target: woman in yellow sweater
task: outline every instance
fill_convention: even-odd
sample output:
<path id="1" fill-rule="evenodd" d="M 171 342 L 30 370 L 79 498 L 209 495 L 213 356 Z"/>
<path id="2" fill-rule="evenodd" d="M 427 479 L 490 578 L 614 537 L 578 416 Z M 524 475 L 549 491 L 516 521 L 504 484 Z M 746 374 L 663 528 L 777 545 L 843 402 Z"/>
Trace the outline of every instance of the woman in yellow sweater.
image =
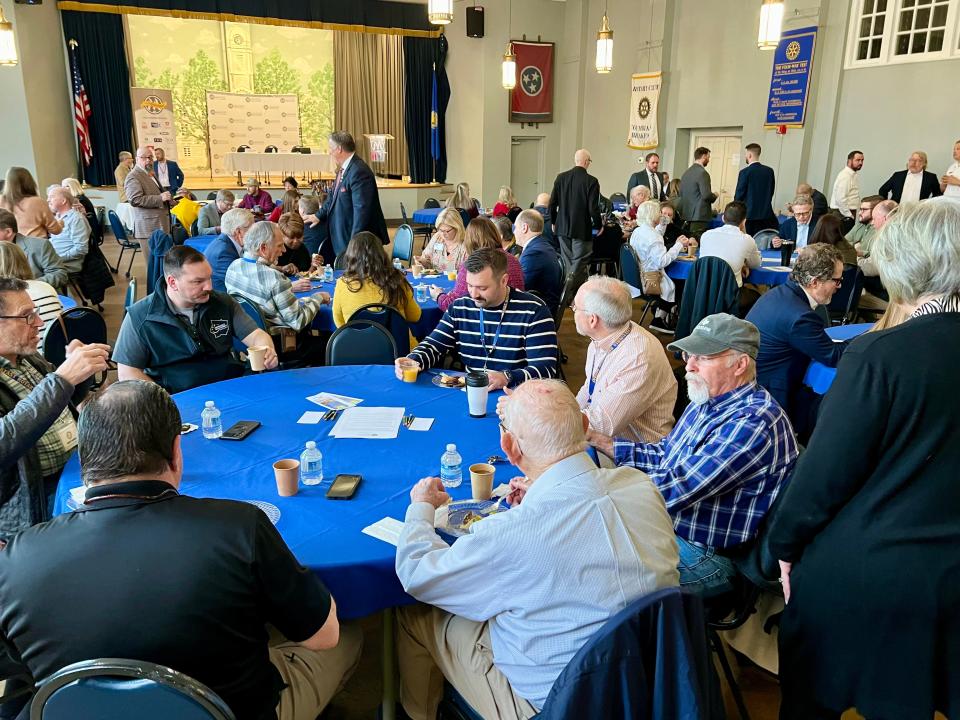
<path id="1" fill-rule="evenodd" d="M 391 265 L 380 239 L 370 232 L 362 231 L 353 237 L 344 253 L 344 273 L 337 281 L 334 293 L 332 311 L 335 325 L 339 327 L 345 324 L 356 310 L 366 304 L 381 303 L 395 308 L 409 324 L 420 320 L 421 309 L 414 299 L 412 289 L 404 273 Z M 410 333 L 411 348 L 415 346 L 417 341 Z"/>

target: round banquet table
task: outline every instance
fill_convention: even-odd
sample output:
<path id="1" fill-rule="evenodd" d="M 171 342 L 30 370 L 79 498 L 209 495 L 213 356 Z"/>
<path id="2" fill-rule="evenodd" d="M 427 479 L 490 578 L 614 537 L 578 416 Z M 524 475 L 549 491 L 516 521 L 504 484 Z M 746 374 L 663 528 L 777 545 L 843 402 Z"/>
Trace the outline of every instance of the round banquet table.
<path id="1" fill-rule="evenodd" d="M 786 268 L 781 265 L 781 254 L 779 249 L 762 251 L 762 267 L 752 270 L 744 281 L 758 285 L 772 286 L 782 284 L 789 278 L 790 268 Z M 667 275 L 674 280 L 686 280 L 695 261 L 693 260 L 679 258 L 665 268 Z"/>
<path id="2" fill-rule="evenodd" d="M 195 249 L 199 252 L 205 254 L 207 247 L 220 235 L 199 235 L 188 238 L 184 243 L 184 244 Z"/>
<path id="3" fill-rule="evenodd" d="M 64 310 L 68 310 L 77 307 L 77 303 L 76 300 L 69 296 L 63 295 L 58 295 L 58 297 Z"/>
<path id="4" fill-rule="evenodd" d="M 804 378 L 804 384 L 809 387 L 818 395 L 824 395 L 829 389 L 837 373 L 837 369 L 828 367 L 817 361 L 811 361 Z M 830 327 L 825 330 L 832 340 L 850 340 L 859 336 L 873 327 L 873 323 L 862 323 Z"/>
<path id="5" fill-rule="evenodd" d="M 469 464 L 484 461 L 492 454 L 501 454 L 495 406 L 498 394 L 491 394 L 487 418 L 469 418 L 463 391 L 433 386 L 430 373 L 422 373 L 415 385 L 397 381 L 392 366 L 343 366 L 263 373 L 203 386 L 173 395 L 184 421 L 200 425 L 200 414 L 206 400 L 214 400 L 221 411 L 224 429 L 239 420 L 259 420 L 263 425 L 242 441 L 206 440 L 199 429 L 181 437 L 185 464 L 180 493 L 191 496 L 264 501 L 274 504 L 282 512 L 276 527 L 300 562 L 319 575 L 337 601 L 339 617 L 349 619 L 412 602 L 395 575 L 395 546 L 361 533 L 362 529 L 387 516 L 403 521 L 411 487 L 419 478 L 439 474 L 439 461 L 447 443 L 455 442 L 463 458 L 464 484 L 450 491 L 455 500 L 470 498 Z M 322 391 L 363 398 L 362 406 L 403 406 L 405 413 L 435 420 L 429 431 L 412 431 L 400 426 L 396 440 L 335 439 L 328 435 L 336 423 L 296 424 L 303 412 L 325 410 L 304 398 Z M 281 458 L 299 458 L 307 440 L 315 440 L 323 455 L 324 483 L 314 487 L 301 486 L 298 496 L 279 498 L 271 464 Z M 81 485 L 76 452 L 62 471 L 53 514 L 66 513 L 70 489 Z M 337 473 L 359 473 L 364 477 L 352 500 L 328 500 L 324 494 Z M 498 464 L 495 483 L 506 482 L 516 474 L 509 465 Z"/>
<path id="6" fill-rule="evenodd" d="M 434 225 L 437 217 L 444 208 L 422 208 L 414 211 L 412 218 L 414 222 L 432 226 Z"/>
<path id="7" fill-rule="evenodd" d="M 425 301 L 418 303 L 421 308 L 421 318 L 410 326 L 415 337 L 421 339 L 433 331 L 443 316 L 443 312 L 434 300 L 429 298 Z M 337 329 L 333 318 L 332 303 L 322 305 L 314 319 L 312 327 L 317 330 L 332 332 Z M 414 279 L 410 271 L 406 270 L 407 279 L 413 287 L 420 283 L 427 285 L 437 285 L 445 291 L 451 291 L 456 283 L 450 280 L 444 275 L 426 278 Z M 311 290 L 295 294 L 300 298 L 305 298 L 322 291 L 328 292 L 331 296 L 331 302 L 335 293 L 336 281 L 343 273 L 339 271 L 335 271 L 333 282 L 325 282 L 318 280 L 313 280 Z"/>

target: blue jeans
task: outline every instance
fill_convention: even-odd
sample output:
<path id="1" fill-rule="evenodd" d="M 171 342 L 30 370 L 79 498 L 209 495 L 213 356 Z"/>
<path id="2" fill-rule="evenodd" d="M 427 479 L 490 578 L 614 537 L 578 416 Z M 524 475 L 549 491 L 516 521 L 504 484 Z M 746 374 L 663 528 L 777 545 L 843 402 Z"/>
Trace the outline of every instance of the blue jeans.
<path id="1" fill-rule="evenodd" d="M 732 590 L 732 579 L 736 574 L 735 566 L 729 559 L 717 554 L 715 549 L 696 543 L 690 542 L 678 536 L 679 560 L 678 567 L 681 587 L 692 591 L 704 597 L 711 597 Z"/>

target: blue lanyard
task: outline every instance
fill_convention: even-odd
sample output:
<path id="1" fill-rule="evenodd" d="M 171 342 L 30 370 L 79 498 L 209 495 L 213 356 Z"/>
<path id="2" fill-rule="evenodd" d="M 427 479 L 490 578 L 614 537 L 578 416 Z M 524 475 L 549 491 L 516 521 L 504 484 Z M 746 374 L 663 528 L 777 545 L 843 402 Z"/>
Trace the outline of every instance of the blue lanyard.
<path id="1" fill-rule="evenodd" d="M 490 350 L 487 350 L 486 341 L 486 334 L 484 312 L 483 307 L 479 308 L 480 320 L 481 326 L 480 331 L 482 348 L 485 356 L 484 369 L 486 371 L 489 358 L 496 349 L 499 339 L 502 325 L 509 302 L 509 289 L 508 287 L 507 297 L 504 302 L 499 322 L 498 322 L 492 344 Z"/>
<path id="2" fill-rule="evenodd" d="M 607 357 L 614 352 L 626 337 L 630 334 L 632 327 L 628 324 L 626 329 L 613 343 L 609 351 L 600 362 L 599 368 L 596 364 L 596 357 L 592 368 L 588 382 L 588 392 L 587 405 L 591 403 L 593 393 L 594 393 L 597 378 Z"/>

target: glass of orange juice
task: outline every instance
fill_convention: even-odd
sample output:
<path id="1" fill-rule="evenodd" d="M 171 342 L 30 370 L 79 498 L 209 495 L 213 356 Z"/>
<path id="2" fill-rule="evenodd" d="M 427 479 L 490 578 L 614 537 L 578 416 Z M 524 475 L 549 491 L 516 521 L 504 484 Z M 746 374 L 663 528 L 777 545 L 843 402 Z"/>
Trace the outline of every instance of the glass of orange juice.
<path id="1" fill-rule="evenodd" d="M 416 383 L 417 381 L 419 370 L 419 366 L 415 361 L 407 359 L 401 360 L 400 365 L 402 372 L 402 381 L 408 383 Z"/>

